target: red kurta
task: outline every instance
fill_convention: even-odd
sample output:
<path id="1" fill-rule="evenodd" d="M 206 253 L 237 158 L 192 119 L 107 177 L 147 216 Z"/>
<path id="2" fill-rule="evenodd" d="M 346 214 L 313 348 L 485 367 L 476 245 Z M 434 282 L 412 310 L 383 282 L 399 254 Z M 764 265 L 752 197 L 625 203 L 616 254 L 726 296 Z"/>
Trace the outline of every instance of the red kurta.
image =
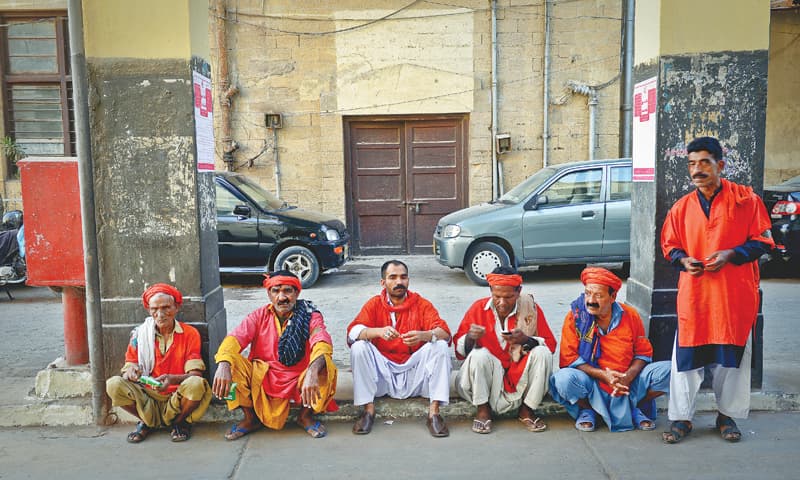
<path id="1" fill-rule="evenodd" d="M 467 334 L 472 324 L 483 326 L 486 330 L 484 336 L 478 341 L 477 345 L 488 349 L 501 363 L 506 372 L 504 378 L 504 389 L 509 392 L 514 392 L 527 362 L 527 353 L 522 356 L 518 362 L 513 362 L 508 352 L 509 346 L 507 342 L 505 349 L 501 346 L 496 329 L 496 319 L 493 310 L 485 308 L 489 299 L 488 297 L 475 301 L 465 314 L 453 339 L 456 345 L 460 338 Z M 551 331 L 542 310 L 537 303 L 537 336 L 544 338 L 546 346 L 553 353 L 556 347 L 556 340 Z M 513 330 L 516 326 L 516 314 L 506 318 L 506 330 Z M 456 351 L 456 357 L 461 360 L 465 358 Z"/>
<path id="2" fill-rule="evenodd" d="M 412 331 L 428 331 L 438 327 L 446 331 L 450 336 L 450 329 L 431 302 L 423 298 L 419 294 L 409 291 L 404 302 L 398 306 L 389 306 L 385 290 L 379 294 L 369 299 L 356 317 L 347 328 L 348 335 L 353 327 L 357 325 L 363 325 L 369 328 L 381 328 L 392 325 L 391 312 L 394 311 L 396 323 L 393 327 L 402 334 Z M 405 363 L 412 354 L 425 344 L 421 343 L 414 346 L 405 345 L 400 337 L 393 339 L 377 338 L 370 340 L 386 358 L 397 363 Z"/>
<path id="3" fill-rule="evenodd" d="M 175 322 L 181 326 L 182 332 L 174 331 L 172 343 L 163 355 L 160 350 L 155 339 L 153 348 L 155 356 L 155 362 L 150 376 L 157 377 L 166 374 L 184 374 L 186 363 L 190 360 L 202 360 L 201 351 L 201 341 L 199 333 L 194 327 L 181 322 Z M 125 361 L 129 363 L 138 364 L 138 348 L 134 345 L 135 335 L 126 350 Z M 177 390 L 178 385 L 169 385 L 164 393 L 171 393 Z"/>
<path id="4" fill-rule="evenodd" d="M 306 345 L 304 358 L 293 366 L 287 366 L 279 361 L 278 352 L 278 345 L 281 333 L 278 329 L 278 323 L 270 304 L 253 311 L 228 335 L 236 338 L 242 350 L 250 344 L 249 360 L 258 359 L 270 364 L 262 385 L 264 392 L 270 397 L 290 399 L 300 403 L 300 397 L 297 385 L 300 376 L 308 367 L 313 346 L 318 342 L 332 343 L 331 338 L 325 327 L 322 315 L 316 311 L 312 313 L 309 323 L 309 338 Z"/>
<path id="5" fill-rule="evenodd" d="M 624 372 L 629 368 L 635 357 L 652 357 L 653 349 L 645 333 L 643 323 L 638 313 L 634 308 L 620 303 L 623 313 L 619 323 L 615 328 L 606 334 L 599 337 L 600 351 L 600 356 L 597 361 L 599 368 L 604 369 L 608 368 L 620 372 Z M 580 339 L 573 312 L 569 311 L 566 315 L 562 329 L 559 364 L 561 369 L 568 367 L 580 357 L 578 353 Z M 613 390 L 610 385 L 602 381 L 599 386 L 609 393 Z"/>
<path id="6" fill-rule="evenodd" d="M 695 277 L 684 271 L 680 272 L 677 302 L 679 347 L 691 347 L 712 344 L 724 344 L 744 346 L 756 320 L 758 305 L 759 270 L 757 262 L 749 262 L 739 266 L 729 262 L 716 272 L 705 271 L 701 276 Z M 722 188 L 713 201 L 709 218 L 705 216 L 695 190 L 684 196 L 676 202 L 667 215 L 661 235 L 662 253 L 669 260 L 672 249 L 681 249 L 692 257 L 703 260 L 715 251 L 734 248 L 750 240 L 757 240 L 774 246 L 773 239 L 761 235 L 770 230 L 771 224 L 763 202 L 750 188 L 722 179 Z"/>

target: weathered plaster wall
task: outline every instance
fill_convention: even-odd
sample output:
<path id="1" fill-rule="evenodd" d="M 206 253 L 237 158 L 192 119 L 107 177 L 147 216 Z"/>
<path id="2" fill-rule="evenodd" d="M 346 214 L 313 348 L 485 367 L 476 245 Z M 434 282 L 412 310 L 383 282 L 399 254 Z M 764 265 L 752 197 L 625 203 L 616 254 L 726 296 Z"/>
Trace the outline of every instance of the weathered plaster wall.
<path id="1" fill-rule="evenodd" d="M 769 74 L 767 101 L 766 146 L 766 157 L 764 177 L 764 185 L 773 185 L 800 174 L 800 98 L 800 14 L 800 9 L 772 12 L 770 29 Z"/>
<path id="2" fill-rule="evenodd" d="M 347 115 L 377 115 L 443 113 L 469 113 L 470 124 L 468 142 L 469 188 L 468 203 L 473 204 L 491 198 L 491 28 L 489 2 L 476 0 L 429 4 L 422 2 L 383 20 L 373 22 L 405 5 L 392 0 L 334 2 L 241 0 L 230 4 L 226 22 L 231 80 L 242 89 L 233 106 L 233 137 L 242 147 L 236 154 L 238 163 L 256 157 L 252 166 L 239 169 L 274 191 L 275 183 L 271 132 L 264 127 L 264 112 L 278 112 L 284 114 L 284 128 L 278 131 L 278 150 L 282 175 L 281 194 L 289 202 L 345 217 L 343 119 Z M 618 143 L 620 0 L 598 0 L 556 4 L 553 10 L 551 81 L 551 163 L 588 158 L 588 108 L 585 96 L 567 94 L 563 85 L 568 79 L 591 85 L 609 83 L 601 92 L 598 113 L 598 158 L 616 156 Z M 501 157 L 507 189 L 542 167 L 542 147 L 544 8 L 541 3 L 498 1 L 499 131 L 512 134 L 513 151 Z M 212 37 L 213 64 L 217 64 L 218 53 Z"/>

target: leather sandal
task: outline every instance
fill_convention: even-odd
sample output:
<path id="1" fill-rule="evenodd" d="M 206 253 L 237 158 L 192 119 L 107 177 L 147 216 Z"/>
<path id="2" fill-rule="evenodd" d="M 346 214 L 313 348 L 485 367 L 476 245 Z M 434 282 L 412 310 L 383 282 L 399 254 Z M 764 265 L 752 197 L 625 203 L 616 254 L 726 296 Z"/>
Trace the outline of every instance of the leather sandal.
<path id="1" fill-rule="evenodd" d="M 672 444 L 678 443 L 692 431 L 692 424 L 688 421 L 679 420 L 677 421 L 673 421 L 670 426 L 670 431 L 662 433 L 662 439 L 665 443 Z"/>
<path id="2" fill-rule="evenodd" d="M 364 411 L 355 423 L 352 429 L 354 434 L 362 435 L 370 433 L 374 422 L 375 415 L 368 412 Z"/>
<path id="3" fill-rule="evenodd" d="M 431 435 L 435 437 L 445 437 L 449 436 L 449 430 L 447 426 L 443 417 L 439 414 L 437 414 L 428 417 L 427 424 L 428 429 Z"/>
<path id="4" fill-rule="evenodd" d="M 149 427 L 143 422 L 139 421 L 136 426 L 136 430 L 128 434 L 127 439 L 128 443 L 139 443 L 145 440 L 151 431 L 150 427 Z"/>
<path id="5" fill-rule="evenodd" d="M 734 443 L 740 441 L 741 437 L 741 432 L 733 419 L 722 414 L 718 414 L 716 421 L 716 426 L 724 440 Z"/>

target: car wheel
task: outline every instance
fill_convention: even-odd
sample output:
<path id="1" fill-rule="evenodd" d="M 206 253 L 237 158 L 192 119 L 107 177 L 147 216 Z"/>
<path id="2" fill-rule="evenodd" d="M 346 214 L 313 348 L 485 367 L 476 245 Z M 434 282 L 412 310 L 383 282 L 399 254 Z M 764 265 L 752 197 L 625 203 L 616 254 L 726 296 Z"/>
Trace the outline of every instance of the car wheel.
<path id="1" fill-rule="evenodd" d="M 489 242 L 483 242 L 472 247 L 469 251 L 464 269 L 467 276 L 473 283 L 483 286 L 487 286 L 486 276 L 499 266 L 511 266 L 510 258 L 507 252 L 502 247 L 497 244 Z"/>
<path id="2" fill-rule="evenodd" d="M 314 254 L 307 247 L 297 246 L 290 246 L 280 252 L 276 258 L 274 270 L 287 270 L 293 273 L 300 279 L 302 288 L 309 288 L 319 279 L 320 269 L 318 261 Z"/>

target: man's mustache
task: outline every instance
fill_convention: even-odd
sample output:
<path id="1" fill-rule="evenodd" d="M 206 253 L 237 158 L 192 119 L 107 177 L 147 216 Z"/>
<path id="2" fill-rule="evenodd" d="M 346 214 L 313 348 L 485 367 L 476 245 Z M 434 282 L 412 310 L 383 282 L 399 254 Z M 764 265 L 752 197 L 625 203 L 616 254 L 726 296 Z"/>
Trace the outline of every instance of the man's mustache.
<path id="1" fill-rule="evenodd" d="M 599 303 L 591 302 L 587 302 L 586 305 L 587 307 L 598 308 L 600 307 Z"/>
<path id="2" fill-rule="evenodd" d="M 398 285 L 392 288 L 394 289 L 391 290 L 396 290 L 405 291 L 406 289 L 406 287 L 402 285 Z"/>

